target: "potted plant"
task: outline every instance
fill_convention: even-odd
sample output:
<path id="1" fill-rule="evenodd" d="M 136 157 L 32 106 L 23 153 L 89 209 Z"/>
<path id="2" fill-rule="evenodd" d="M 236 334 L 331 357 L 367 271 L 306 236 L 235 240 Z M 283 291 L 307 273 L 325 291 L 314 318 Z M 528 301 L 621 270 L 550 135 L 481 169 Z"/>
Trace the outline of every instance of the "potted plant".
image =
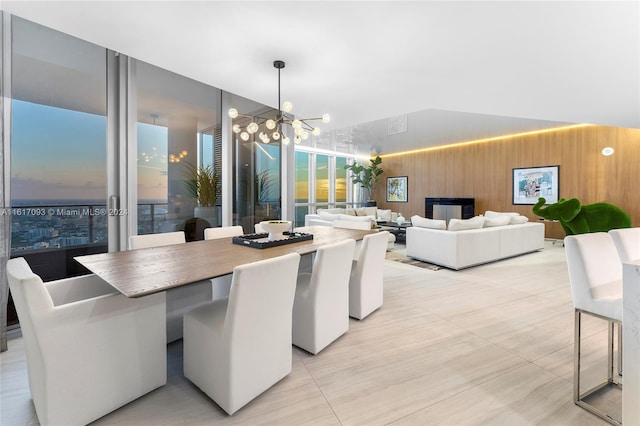
<path id="1" fill-rule="evenodd" d="M 211 226 L 217 226 L 217 206 L 216 208 L 218 186 L 221 180 L 220 175 L 214 165 L 208 165 L 203 167 L 199 167 L 188 163 L 186 166 L 186 180 L 184 181 L 185 187 L 189 195 L 197 200 L 197 206 L 194 210 L 194 217 L 198 217 L 207 220 Z"/>
<path id="2" fill-rule="evenodd" d="M 350 170 L 352 174 L 352 182 L 359 185 L 366 190 L 363 193 L 363 197 L 366 201 L 366 206 L 375 206 L 376 202 L 370 199 L 375 190 L 376 186 L 383 171 L 380 167 L 382 160 L 380 156 L 376 156 L 374 159 L 370 159 L 370 164 L 366 167 L 356 162 L 344 166 L 345 170 Z"/>

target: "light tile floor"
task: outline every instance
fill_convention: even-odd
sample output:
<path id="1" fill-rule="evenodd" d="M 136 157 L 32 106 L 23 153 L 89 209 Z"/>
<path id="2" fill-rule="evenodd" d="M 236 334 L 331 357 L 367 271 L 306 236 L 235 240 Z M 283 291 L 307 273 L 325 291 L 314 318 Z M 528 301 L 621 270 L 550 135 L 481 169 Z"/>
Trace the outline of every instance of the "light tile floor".
<path id="1" fill-rule="evenodd" d="M 353 425 L 591 425 L 607 424 L 572 403 L 573 311 L 563 246 L 548 243 L 543 251 L 460 271 L 441 270 L 432 271 L 390 261 L 385 262 L 385 305 L 363 321 L 351 320 L 349 333 L 315 356 L 293 347 L 293 370 L 291 374 L 231 417 L 227 415 L 182 376 L 182 342 L 168 345 L 168 384 L 98 420 L 97 425 L 208 425 L 212 424 Z M 1 355 L 0 423 L 7 426 L 39 424 L 29 394 L 22 338 L 9 341 L 9 351 Z M 602 321 L 586 318 L 584 348 L 585 388 L 603 376 L 606 353 L 606 325 Z M 613 395 L 614 406 L 619 404 L 619 393 Z"/>

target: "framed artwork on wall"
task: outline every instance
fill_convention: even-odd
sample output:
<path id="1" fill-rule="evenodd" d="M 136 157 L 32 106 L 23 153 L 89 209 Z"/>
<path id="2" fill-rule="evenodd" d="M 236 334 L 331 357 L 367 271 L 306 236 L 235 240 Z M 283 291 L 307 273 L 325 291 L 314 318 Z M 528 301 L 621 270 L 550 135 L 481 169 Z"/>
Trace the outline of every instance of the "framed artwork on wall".
<path id="1" fill-rule="evenodd" d="M 387 192 L 386 201 L 389 202 L 408 202 L 408 188 L 407 184 L 408 178 L 407 176 L 400 176 L 398 177 L 391 177 L 387 178 L 386 183 L 386 194 Z"/>
<path id="2" fill-rule="evenodd" d="M 559 198 L 559 165 L 549 166 L 523 168 L 513 168 L 513 205 L 534 205 L 540 197 L 546 198 L 546 204 L 551 204 L 557 202 Z"/>

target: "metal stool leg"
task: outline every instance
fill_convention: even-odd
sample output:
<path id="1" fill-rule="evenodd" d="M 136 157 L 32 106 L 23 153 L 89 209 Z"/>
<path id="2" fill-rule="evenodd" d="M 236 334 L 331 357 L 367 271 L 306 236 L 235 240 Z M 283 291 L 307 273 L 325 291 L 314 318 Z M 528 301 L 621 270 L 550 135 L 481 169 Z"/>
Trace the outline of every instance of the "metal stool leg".
<path id="1" fill-rule="evenodd" d="M 575 308 L 574 319 L 574 385 L 573 389 L 574 403 L 595 415 L 612 424 L 617 426 L 621 426 L 621 421 L 612 417 L 606 413 L 586 402 L 586 398 L 606 387 L 613 386 L 617 387 L 621 389 L 622 385 L 613 380 L 614 368 L 613 364 L 614 348 L 614 330 L 616 322 L 612 321 L 608 318 L 585 312 L 602 319 L 607 320 L 608 336 L 608 342 L 607 347 L 608 351 L 607 358 L 607 380 L 587 391 L 581 394 L 580 389 L 581 353 L 581 318 L 583 311 Z M 619 330 L 621 325 L 618 324 Z"/>
<path id="2" fill-rule="evenodd" d="M 622 326 L 621 323 L 618 327 L 618 364 L 617 368 L 619 377 L 620 376 L 622 376 Z"/>

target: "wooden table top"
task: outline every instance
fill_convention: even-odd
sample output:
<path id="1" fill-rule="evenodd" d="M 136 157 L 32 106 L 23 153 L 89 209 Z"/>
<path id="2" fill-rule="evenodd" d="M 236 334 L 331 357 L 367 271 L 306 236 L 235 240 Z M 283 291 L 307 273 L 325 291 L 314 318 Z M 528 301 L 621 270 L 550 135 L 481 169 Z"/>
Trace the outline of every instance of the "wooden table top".
<path id="1" fill-rule="evenodd" d="M 311 240 L 263 249 L 258 249 L 232 243 L 232 238 L 200 241 L 158 247 L 73 257 L 74 259 L 128 297 L 140 297 L 190 283 L 230 274 L 236 266 L 271 258 L 294 252 L 302 255 L 315 252 L 320 246 L 348 239 L 360 240 L 374 231 L 336 228 L 320 226 L 295 228 L 297 232 L 311 233 L 315 237 Z"/>

